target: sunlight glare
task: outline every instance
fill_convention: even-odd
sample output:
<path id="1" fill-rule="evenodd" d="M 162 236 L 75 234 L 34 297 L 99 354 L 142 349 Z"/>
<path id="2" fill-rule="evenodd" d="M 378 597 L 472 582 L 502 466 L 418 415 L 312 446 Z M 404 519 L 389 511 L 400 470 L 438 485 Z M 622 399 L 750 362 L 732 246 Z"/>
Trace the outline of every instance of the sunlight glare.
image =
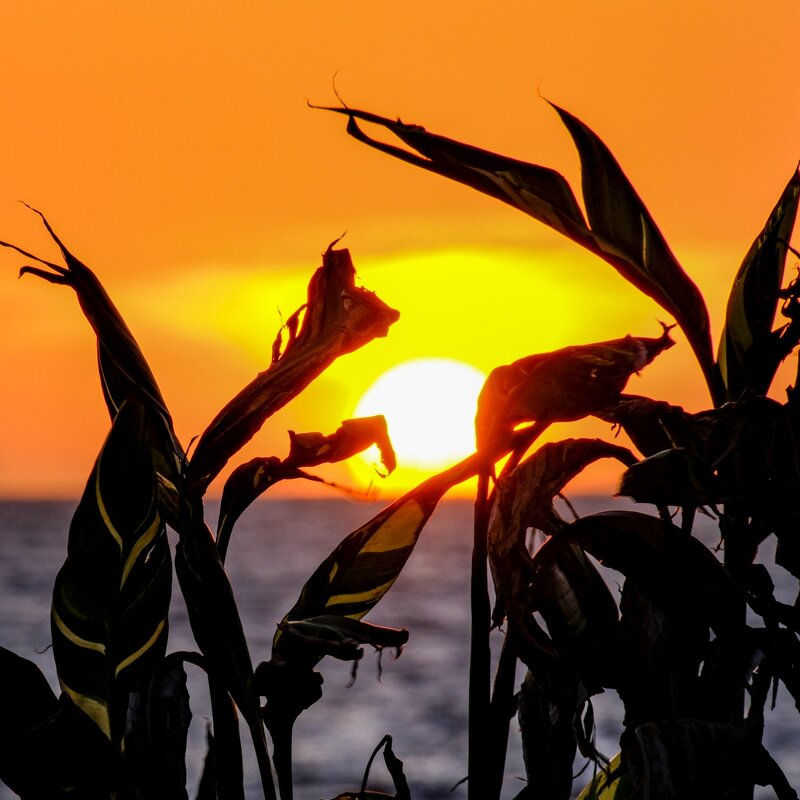
<path id="1" fill-rule="evenodd" d="M 425 358 L 407 361 L 389 370 L 374 382 L 356 405 L 356 416 L 383 414 L 386 418 L 390 436 L 395 449 L 399 466 L 434 472 L 445 468 L 474 452 L 474 420 L 477 398 L 486 376 L 475 367 L 460 361 L 443 358 Z M 375 453 L 366 452 L 363 457 L 370 463 L 376 462 Z"/>

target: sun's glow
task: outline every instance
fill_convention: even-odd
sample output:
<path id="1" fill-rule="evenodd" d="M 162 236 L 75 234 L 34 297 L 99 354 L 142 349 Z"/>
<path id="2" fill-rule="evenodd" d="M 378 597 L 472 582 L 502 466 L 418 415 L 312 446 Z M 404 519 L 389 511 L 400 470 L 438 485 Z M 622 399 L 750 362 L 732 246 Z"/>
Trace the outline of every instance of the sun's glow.
<path id="1" fill-rule="evenodd" d="M 474 451 L 474 420 L 477 398 L 486 376 L 475 367 L 460 361 L 443 358 L 419 358 L 402 363 L 386 372 L 371 385 L 356 406 L 355 416 L 384 415 L 397 457 L 398 470 L 410 469 L 422 472 L 436 472 L 449 466 Z M 376 462 L 376 452 L 367 451 L 362 458 L 369 463 Z"/>

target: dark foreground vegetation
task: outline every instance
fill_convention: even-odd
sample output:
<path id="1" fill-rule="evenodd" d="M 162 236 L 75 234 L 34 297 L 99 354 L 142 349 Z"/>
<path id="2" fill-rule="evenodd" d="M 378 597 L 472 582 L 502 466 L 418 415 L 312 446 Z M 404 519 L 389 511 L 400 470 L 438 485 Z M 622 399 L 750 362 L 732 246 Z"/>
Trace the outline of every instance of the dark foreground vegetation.
<path id="1" fill-rule="evenodd" d="M 756 785 L 771 786 L 779 799 L 798 797 L 762 743 L 765 717 L 778 684 L 800 701 L 800 609 L 777 601 L 769 568 L 754 561 L 763 541 L 777 537 L 776 563 L 800 580 L 800 397 L 795 385 L 781 402 L 767 396 L 778 367 L 800 342 L 800 282 L 784 277 L 800 191 L 800 176 L 795 172 L 735 275 L 720 345 L 714 351 L 705 303 L 610 152 L 583 122 L 557 108 L 581 155 L 583 210 L 563 177 L 552 170 L 503 157 L 367 113 L 346 109 L 349 133 L 372 147 L 496 197 L 552 227 L 600 257 L 665 309 L 688 339 L 707 384 L 713 407 L 693 414 L 662 400 L 624 394 L 626 381 L 673 344 L 666 324 L 659 337 L 629 337 L 530 356 L 492 371 L 477 403 L 476 454 L 420 485 L 343 539 L 302 587 L 296 604 L 279 621 L 271 653 L 250 653 L 224 563 L 237 520 L 251 502 L 280 480 L 317 479 L 308 468 L 346 458 L 377 442 L 389 471 L 395 460 L 382 417 L 347 421 L 333 434 L 291 434 L 289 456 L 256 458 L 233 469 L 225 483 L 216 533 L 206 524 L 202 499 L 209 485 L 269 418 L 338 358 L 386 334 L 398 315 L 372 293 L 356 287 L 349 253 L 329 247 L 309 283 L 307 303 L 289 318 L 274 342 L 270 364 L 216 415 L 190 452 L 177 440 L 164 398 L 136 341 L 94 273 L 70 253 L 42 217 L 65 262 L 54 264 L 3 242 L 32 262 L 20 271 L 72 289 L 97 337 L 100 383 L 112 424 L 70 525 L 66 560 L 55 581 L 51 616 L 53 654 L 62 692 L 58 698 L 35 665 L 1 647 L 0 778 L 23 798 L 186 798 L 186 734 L 191 713 L 184 666 L 190 662 L 206 672 L 213 716 L 197 798 L 244 798 L 240 725 L 256 754 L 265 800 L 292 800 L 292 725 L 323 693 L 317 666 L 325 655 L 358 663 L 365 645 L 401 650 L 409 632 L 375 626 L 361 620 L 396 580 L 439 500 L 453 485 L 477 474 L 471 591 L 473 624 L 470 660 L 468 789 L 470 800 L 499 799 L 510 723 L 518 717 L 528 778 L 518 800 L 570 797 L 576 753 L 594 761 L 594 775 L 581 798 L 748 798 Z M 565 521 L 553 504 L 571 479 L 601 457 L 623 464 L 621 491 L 654 511 L 610 511 Z M 609 762 L 594 749 L 592 696 L 616 690 L 626 710 L 618 755 Z M 597 439 L 570 439 L 534 447 L 549 424 L 595 415 L 625 431 L 636 451 Z M 166 653 L 173 566 L 198 648 L 193 652 Z M 377 745 L 400 800 L 412 795 L 389 736 Z M 697 512 L 712 514 L 719 524 L 721 558 L 692 535 Z M 387 144 L 365 134 L 360 122 L 383 126 L 407 146 Z M 620 595 L 610 592 L 592 559 L 619 573 Z M 368 789 L 371 758 L 362 784 L 339 799 L 388 797 Z M 493 679 L 489 636 L 503 637 Z M 167 525 L 179 535 L 174 558 L 167 540 Z M 520 686 L 515 680 L 517 661 L 526 669 Z M 531 529 L 543 543 L 529 548 Z"/>

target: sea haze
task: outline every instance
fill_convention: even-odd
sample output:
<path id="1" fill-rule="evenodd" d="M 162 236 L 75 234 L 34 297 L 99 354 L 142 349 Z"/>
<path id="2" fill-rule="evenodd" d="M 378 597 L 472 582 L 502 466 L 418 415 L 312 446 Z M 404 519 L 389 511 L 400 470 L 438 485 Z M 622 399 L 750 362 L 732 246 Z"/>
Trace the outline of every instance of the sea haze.
<path id="1" fill-rule="evenodd" d="M 465 783 L 452 790 L 466 775 L 467 682 L 469 651 L 469 567 L 472 531 L 472 506 L 468 501 L 444 501 L 423 531 L 419 543 L 395 586 L 368 617 L 368 622 L 410 629 L 410 639 L 399 660 L 387 650 L 379 663 L 377 654 L 366 652 L 351 686 L 350 665 L 327 658 L 319 665 L 325 681 L 323 698 L 297 720 L 294 742 L 296 794 L 298 800 L 318 800 L 359 788 L 366 761 L 384 733 L 393 735 L 395 754 L 404 761 L 414 800 L 437 800 L 466 798 Z M 276 624 L 296 600 L 303 583 L 343 537 L 373 516 L 382 507 L 336 499 L 307 501 L 267 500 L 254 504 L 238 523 L 229 551 L 227 566 L 255 664 L 268 658 Z M 53 580 L 65 557 L 67 534 L 74 504 L 61 502 L 0 502 L 0 597 L 4 611 L 0 624 L 0 644 L 39 664 L 53 686 L 57 686 L 50 648 L 49 609 Z M 799 720 L 790 695 L 781 687 L 775 710 L 767 714 L 766 743 L 795 786 L 800 785 L 800 760 L 795 753 Z M 194 717 L 189 742 L 189 797 L 193 796 L 205 749 L 205 726 L 210 714 L 202 675 L 188 668 Z M 622 711 L 613 691 L 594 698 L 598 748 L 610 756 L 616 752 Z M 522 788 L 524 775 L 516 723 L 513 719 L 503 798 L 512 798 Z M 175 588 L 169 650 L 195 649 L 180 593 Z M 587 498 L 573 499 L 579 513 L 630 505 L 627 501 Z M 254 760 L 247 749 L 248 800 L 260 797 Z M 794 602 L 792 577 L 777 569 L 778 590 L 788 602 Z M 391 790 L 380 758 L 373 767 L 371 784 L 375 789 Z M 714 544 L 713 526 L 702 518 L 699 524 L 709 546 Z M 216 522 L 217 505 L 209 502 L 206 512 L 211 526 Z M 0 800 L 15 797 L 1 783 Z M 614 574 L 607 575 L 613 591 L 617 591 Z M 584 783 L 589 771 L 576 781 L 576 791 Z M 494 632 L 495 646 L 503 634 Z M 757 798 L 772 797 L 763 790 Z"/>

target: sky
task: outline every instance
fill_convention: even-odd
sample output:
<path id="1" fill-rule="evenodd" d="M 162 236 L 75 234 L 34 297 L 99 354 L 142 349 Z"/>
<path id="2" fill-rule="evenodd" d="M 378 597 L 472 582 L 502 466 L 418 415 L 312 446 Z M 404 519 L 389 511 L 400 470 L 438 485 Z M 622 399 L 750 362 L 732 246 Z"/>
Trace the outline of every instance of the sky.
<path id="1" fill-rule="evenodd" d="M 19 200 L 41 209 L 67 244 L 103 281 L 137 337 L 158 378 L 183 443 L 200 433 L 222 405 L 268 363 L 271 344 L 281 321 L 304 301 L 304 287 L 328 244 L 344 233 L 362 284 L 402 313 L 389 336 L 343 359 L 267 425 L 239 458 L 287 453 L 287 430 L 332 432 L 381 373 L 408 359 L 433 357 L 458 359 L 485 371 L 530 353 L 625 335 L 657 336 L 664 313 L 606 266 L 529 218 L 487 197 L 383 156 L 347 137 L 342 117 L 309 108 L 307 102 L 335 105 L 337 92 L 350 106 L 424 125 L 429 130 L 561 171 L 577 190 L 580 172 L 572 142 L 544 97 L 566 108 L 593 128 L 611 147 L 679 258 L 706 295 L 717 339 L 732 276 L 800 159 L 800 102 L 795 39 L 800 13 L 796 0 L 721 4 L 704 0 L 665 2 L 435 2 L 378 3 L 120 2 L 33 0 L 0 9 L 0 107 L 0 238 L 51 259 L 57 255 L 37 219 Z M 77 497 L 109 427 L 96 376 L 93 336 L 69 290 L 15 275 L 25 260 L 6 252 L 0 255 L 0 497 Z M 699 411 L 709 403 L 684 339 L 628 387 Z M 619 475 L 604 467 L 585 476 L 581 490 L 612 490 Z M 553 436 L 610 434 L 605 425 L 558 427 Z M 361 479 L 342 465 L 325 473 L 334 481 L 355 486 Z M 382 489 L 387 495 L 407 488 L 389 478 Z"/>

